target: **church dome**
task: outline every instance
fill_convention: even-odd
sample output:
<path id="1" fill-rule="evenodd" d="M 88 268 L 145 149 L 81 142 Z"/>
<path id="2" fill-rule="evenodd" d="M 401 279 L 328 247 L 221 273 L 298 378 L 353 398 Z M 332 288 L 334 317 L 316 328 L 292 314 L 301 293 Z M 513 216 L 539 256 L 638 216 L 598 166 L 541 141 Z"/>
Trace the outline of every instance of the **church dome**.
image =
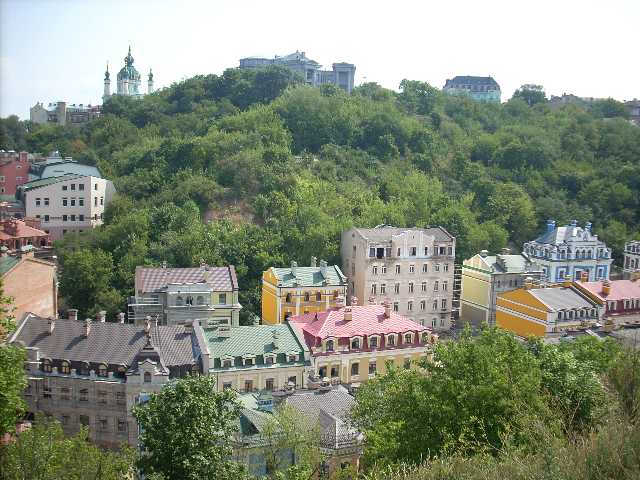
<path id="1" fill-rule="evenodd" d="M 133 65 L 134 60 L 131 54 L 131 50 L 129 46 L 129 50 L 127 55 L 124 59 L 125 65 L 118 73 L 117 78 L 119 80 L 140 81 L 140 75 Z"/>

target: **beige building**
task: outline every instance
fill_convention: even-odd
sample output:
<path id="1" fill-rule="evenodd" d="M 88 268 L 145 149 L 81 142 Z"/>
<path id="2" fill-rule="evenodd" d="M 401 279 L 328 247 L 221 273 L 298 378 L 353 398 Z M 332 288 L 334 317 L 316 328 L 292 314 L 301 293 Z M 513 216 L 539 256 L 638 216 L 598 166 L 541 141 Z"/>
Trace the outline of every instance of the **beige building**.
<path id="1" fill-rule="evenodd" d="M 78 233 L 95 227 L 102 224 L 105 209 L 113 197 L 115 190 L 112 182 L 102 178 L 89 175 L 82 175 L 69 173 L 59 176 L 52 176 L 26 183 L 21 187 L 27 217 L 33 217 L 41 220 L 41 227 L 45 232 L 49 233 L 52 240 L 60 239 L 66 233 Z"/>
<path id="2" fill-rule="evenodd" d="M 623 264 L 623 275 L 627 278 L 638 278 L 640 275 L 640 241 L 630 241 L 625 244 Z"/>
<path id="3" fill-rule="evenodd" d="M 77 311 L 71 310 L 69 319 L 44 318 L 27 313 L 8 342 L 26 345 L 28 357 L 26 365 L 28 382 L 24 395 L 27 406 L 28 418 L 32 419 L 37 412 L 50 415 L 60 421 L 66 434 L 74 434 L 83 425 L 89 427 L 89 439 L 105 448 L 116 448 L 123 444 L 137 446 L 138 428 L 131 412 L 132 407 L 139 402 L 144 402 L 150 393 L 158 392 L 170 379 L 184 376 L 190 373 L 204 371 L 201 354 L 203 344 L 202 331 L 192 326 L 160 326 L 148 324 L 143 327 L 112 322 L 77 321 Z"/>
<path id="4" fill-rule="evenodd" d="M 135 273 L 135 290 L 136 296 L 129 299 L 129 320 L 137 324 L 143 324 L 147 316 L 157 316 L 161 324 L 168 325 L 184 324 L 196 319 L 201 326 L 221 324 L 239 326 L 239 314 L 241 307 L 238 297 L 239 289 L 234 266 L 220 267 L 212 267 L 203 263 L 201 266 L 192 268 L 137 267 Z"/>
<path id="5" fill-rule="evenodd" d="M 410 228 L 400 228 L 383 225 L 370 229 L 353 228 L 343 233 L 341 243 L 341 253 L 343 265 L 343 272 L 348 276 L 348 293 L 366 301 L 371 300 L 376 303 L 381 303 L 386 299 L 390 299 L 394 311 L 424 326 L 428 326 L 437 331 L 449 330 L 451 324 L 454 278 L 455 238 L 442 227 L 424 229 Z"/>

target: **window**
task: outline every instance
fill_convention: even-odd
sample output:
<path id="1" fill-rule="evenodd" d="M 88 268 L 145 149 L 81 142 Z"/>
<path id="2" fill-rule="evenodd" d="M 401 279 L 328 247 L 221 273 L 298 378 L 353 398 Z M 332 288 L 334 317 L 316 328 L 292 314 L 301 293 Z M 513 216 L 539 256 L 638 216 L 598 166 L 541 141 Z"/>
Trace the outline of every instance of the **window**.
<path id="1" fill-rule="evenodd" d="M 374 247 L 370 247 L 369 250 L 369 257 L 371 258 L 375 258 L 376 252 Z M 355 251 L 355 247 L 354 245 L 354 249 Z"/>
<path id="2" fill-rule="evenodd" d="M 47 214 L 45 214 L 44 217 L 44 222 L 49 222 L 50 216 Z"/>
<path id="3" fill-rule="evenodd" d="M 431 324 L 432 322 L 432 327 L 435 328 L 437 323 L 437 319 L 435 318 L 433 318 Z"/>
<path id="4" fill-rule="evenodd" d="M 68 361 L 62 361 L 61 366 L 61 373 L 64 374 L 70 374 L 70 365 Z"/>
<path id="5" fill-rule="evenodd" d="M 420 310 L 423 311 L 426 309 L 426 302 L 427 301 L 423 300 L 421 301 L 420 302 Z"/>
<path id="6" fill-rule="evenodd" d="M 245 358 L 244 361 L 244 365 L 247 366 L 253 366 L 254 364 L 254 359 L 252 358 Z"/>
<path id="7" fill-rule="evenodd" d="M 378 346 L 378 338 L 374 336 L 368 338 L 368 342 L 369 348 L 377 348 Z"/>
<path id="8" fill-rule="evenodd" d="M 449 264 L 444 264 L 444 271 L 447 272 L 449 271 Z"/>
<path id="9" fill-rule="evenodd" d="M 42 200 L 44 200 L 44 204 L 45 206 L 49 206 L 49 198 L 47 197 Z"/>
<path id="10" fill-rule="evenodd" d="M 410 247 L 410 256 L 416 256 L 417 252 L 417 248 L 415 247 Z"/>
<path id="11" fill-rule="evenodd" d="M 76 198 L 74 197 L 72 198 L 70 198 L 70 206 L 75 206 L 76 204 Z"/>
<path id="12" fill-rule="evenodd" d="M 443 291 L 447 291 L 448 287 L 448 283 L 447 281 L 443 281 L 442 284 L 442 289 Z"/>
<path id="13" fill-rule="evenodd" d="M 413 343 L 413 334 L 411 333 L 406 333 L 404 336 L 404 342 L 405 344 L 409 344 Z"/>
<path id="14" fill-rule="evenodd" d="M 414 291 L 414 284 L 413 282 L 409 282 L 408 287 L 408 291 L 409 293 L 413 293 Z"/>
<path id="15" fill-rule="evenodd" d="M 359 363 L 352 363 L 351 366 L 351 374 L 352 376 L 359 375 Z"/>
<path id="16" fill-rule="evenodd" d="M 230 382 L 224 382 L 223 385 L 223 390 L 226 390 L 232 388 L 232 383 Z"/>
<path id="17" fill-rule="evenodd" d="M 48 373 L 52 372 L 52 367 L 51 360 L 47 359 L 44 359 L 42 365 L 42 369 L 43 371 Z"/>
<path id="18" fill-rule="evenodd" d="M 291 294 L 289 293 L 287 293 L 285 297 L 285 302 L 287 303 L 291 303 Z"/>
<path id="19" fill-rule="evenodd" d="M 394 293 L 399 294 L 400 290 L 400 283 L 395 283 L 394 288 Z"/>
<path id="20" fill-rule="evenodd" d="M 98 206 L 98 197 L 94 197 L 94 206 Z"/>
<path id="21" fill-rule="evenodd" d="M 377 365 L 375 361 L 369 363 L 368 370 L 369 375 L 376 375 Z"/>
<path id="22" fill-rule="evenodd" d="M 0 176 L 0 182 L 5 182 L 5 176 Z"/>
<path id="23" fill-rule="evenodd" d="M 325 350 L 328 352 L 333 352 L 334 350 L 334 341 L 332 340 L 327 340 L 325 346 Z"/>
<path id="24" fill-rule="evenodd" d="M 450 247 L 447 247 L 447 254 L 450 256 L 454 255 L 453 254 L 453 250 L 452 246 L 448 246 Z"/>
<path id="25" fill-rule="evenodd" d="M 401 255 L 401 249 L 399 246 L 397 249 L 397 256 L 400 257 Z"/>
<path id="26" fill-rule="evenodd" d="M 117 431 L 120 432 L 126 432 L 128 428 L 128 425 L 126 419 L 122 418 L 118 418 L 117 423 Z"/>
<path id="27" fill-rule="evenodd" d="M 108 423 L 106 418 L 102 417 L 101 416 L 98 420 L 98 429 L 101 431 L 106 431 L 108 427 Z"/>
<path id="28" fill-rule="evenodd" d="M 227 303 L 227 297 L 226 293 L 223 293 L 219 294 L 219 304 L 223 304 L 223 305 Z"/>
<path id="29" fill-rule="evenodd" d="M 62 387 L 60 390 L 60 399 L 66 401 L 70 400 L 70 388 L 66 387 Z"/>
<path id="30" fill-rule="evenodd" d="M 438 264 L 434 265 L 434 270 L 435 272 L 439 272 L 440 270 L 440 266 L 441 265 Z"/>
<path id="31" fill-rule="evenodd" d="M 269 391 L 273 391 L 274 389 L 274 379 L 272 378 L 267 378 L 265 382 L 265 389 Z"/>
<path id="32" fill-rule="evenodd" d="M 395 335 L 392 334 L 387 336 L 387 347 L 394 347 L 395 345 Z"/>
<path id="33" fill-rule="evenodd" d="M 413 264 L 409 266 L 409 273 L 415 273 L 415 264 L 414 266 Z"/>
<path id="34" fill-rule="evenodd" d="M 40 206 L 41 204 L 41 198 L 36 198 L 35 200 L 35 204 L 36 206 Z"/>
<path id="35" fill-rule="evenodd" d="M 62 189 L 63 191 L 67 191 L 68 190 L 68 186 L 66 185 L 62 185 Z"/>
<path id="36" fill-rule="evenodd" d="M 428 333 L 424 332 L 421 335 L 421 342 L 424 344 L 428 343 L 429 337 Z"/>
<path id="37" fill-rule="evenodd" d="M 432 306 L 433 310 L 437 310 L 437 306 L 438 306 L 437 300 L 435 300 L 434 299 L 433 304 Z"/>
<path id="38" fill-rule="evenodd" d="M 424 248 L 424 256 L 428 256 L 428 248 L 426 245 Z"/>
<path id="39" fill-rule="evenodd" d="M 79 390 L 79 401 L 82 402 L 87 402 L 88 400 L 88 389 L 84 388 L 84 389 Z"/>
<path id="40" fill-rule="evenodd" d="M 64 214 L 63 216 L 62 214 L 62 218 L 63 222 L 64 222 L 68 221 L 68 215 Z"/>
<path id="41" fill-rule="evenodd" d="M 94 190 L 98 190 L 98 185 L 96 182 L 94 185 Z"/>
<path id="42" fill-rule="evenodd" d="M 373 266 L 372 269 L 372 273 L 373 275 L 377 275 L 378 273 L 378 266 Z"/>
<path id="43" fill-rule="evenodd" d="M 222 362 L 223 369 L 224 368 L 230 368 L 232 365 L 232 360 L 230 359 L 224 359 Z"/>
<path id="44" fill-rule="evenodd" d="M 251 380 L 245 380 L 244 385 L 244 389 L 246 392 L 250 392 L 253 391 L 253 381 Z"/>
<path id="45" fill-rule="evenodd" d="M 412 311 L 413 309 L 413 301 L 408 301 L 407 305 L 407 309 L 408 311 Z"/>
<path id="46" fill-rule="evenodd" d="M 441 307 L 444 311 L 447 307 L 447 299 L 442 299 L 441 302 Z"/>
<path id="47" fill-rule="evenodd" d="M 434 282 L 434 291 L 438 291 L 439 289 L 439 281 L 437 280 L 435 281 Z"/>
<path id="48" fill-rule="evenodd" d="M 386 247 L 385 250 L 385 256 L 387 257 L 391 257 L 391 247 Z"/>
<path id="49" fill-rule="evenodd" d="M 387 285 L 385 283 L 381 283 L 380 286 L 380 295 L 384 295 L 387 291 Z"/>
<path id="50" fill-rule="evenodd" d="M 322 300 L 322 294 L 321 292 L 317 292 L 316 295 L 316 300 L 317 302 L 321 302 Z"/>
<path id="51" fill-rule="evenodd" d="M 298 355 L 296 354 L 291 354 L 289 355 L 288 356 L 288 361 L 291 363 L 293 363 L 297 361 L 298 359 Z"/>
<path id="52" fill-rule="evenodd" d="M 383 265 L 381 268 L 381 272 L 382 274 L 386 274 L 387 273 L 387 269 L 386 265 Z"/>
<path id="53" fill-rule="evenodd" d="M 423 282 L 422 282 L 421 286 L 421 290 L 422 292 L 426 292 L 427 290 L 427 282 L 425 281 Z"/>
<path id="54" fill-rule="evenodd" d="M 77 215 L 73 214 L 70 216 L 70 220 L 72 221 L 76 221 L 76 216 Z"/>
<path id="55" fill-rule="evenodd" d="M 77 184 L 73 183 L 70 185 L 71 189 L 72 190 L 76 190 L 76 185 Z"/>
<path id="56" fill-rule="evenodd" d="M 332 378 L 338 377 L 339 375 L 339 368 L 335 366 L 333 366 L 331 367 L 331 371 L 330 373 Z"/>
<path id="57" fill-rule="evenodd" d="M 152 381 L 152 376 L 150 372 L 144 372 L 144 383 L 151 383 Z"/>
<path id="58" fill-rule="evenodd" d="M 100 197 L 100 205 L 104 205 L 104 197 Z"/>
<path id="59" fill-rule="evenodd" d="M 84 191 L 84 184 L 78 184 L 78 187 L 79 191 Z"/>
<path id="60" fill-rule="evenodd" d="M 422 273 L 428 273 L 428 264 L 424 263 L 422 266 Z"/>
<path id="61" fill-rule="evenodd" d="M 307 292 L 305 292 L 304 295 L 304 302 L 309 302 L 310 296 L 311 295 Z"/>
<path id="62" fill-rule="evenodd" d="M 444 246 L 440 246 L 439 249 L 439 254 L 441 255 L 445 255 L 446 253 L 446 247 Z"/>
<path id="63" fill-rule="evenodd" d="M 98 390 L 97 395 L 97 400 L 98 404 L 102 405 L 106 405 L 107 403 L 107 392 L 103 390 Z"/>
<path id="64" fill-rule="evenodd" d="M 79 418 L 79 423 L 83 426 L 89 426 L 90 424 L 90 420 L 89 416 L 84 415 L 80 415 Z"/>
<path id="65" fill-rule="evenodd" d="M 396 274 L 400 274 L 401 272 L 401 267 L 398 263 L 398 265 L 395 265 L 395 272 Z"/>
<path id="66" fill-rule="evenodd" d="M 353 338 L 351 341 L 351 349 L 360 349 L 360 339 L 358 338 Z"/>
<path id="67" fill-rule="evenodd" d="M 288 384 L 293 384 L 294 387 L 297 386 L 297 377 L 295 376 L 292 376 L 288 377 Z"/>
<path id="68" fill-rule="evenodd" d="M 68 425 L 69 423 L 69 419 L 70 419 L 68 415 L 62 415 L 61 420 L 62 425 Z"/>
<path id="69" fill-rule="evenodd" d="M 399 310 L 399 304 L 398 302 L 394 302 L 393 305 L 393 310 L 394 312 L 398 312 Z"/>
<path id="70" fill-rule="evenodd" d="M 116 392 L 115 396 L 116 398 L 116 404 L 119 405 L 126 405 L 126 400 L 125 393 L 123 392 Z"/>

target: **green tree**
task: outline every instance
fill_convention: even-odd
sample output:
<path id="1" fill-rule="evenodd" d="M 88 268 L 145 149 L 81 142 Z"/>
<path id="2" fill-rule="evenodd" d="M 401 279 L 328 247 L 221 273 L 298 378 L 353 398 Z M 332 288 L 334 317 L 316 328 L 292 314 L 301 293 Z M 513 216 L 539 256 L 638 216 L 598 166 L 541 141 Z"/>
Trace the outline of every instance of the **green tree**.
<path id="1" fill-rule="evenodd" d="M 242 468 L 230 460 L 231 450 L 229 441 L 236 426 L 241 408 L 233 391 L 229 389 L 216 393 L 213 378 L 204 376 L 193 376 L 171 382 L 158 393 L 151 396 L 148 402 L 134 407 L 133 412 L 141 431 L 140 440 L 144 453 L 138 458 L 138 466 L 145 475 L 161 474 L 167 479 L 199 480 L 204 479 L 228 480 L 241 478 Z"/>
<path id="2" fill-rule="evenodd" d="M 515 91 L 512 98 L 517 98 L 521 99 L 526 102 L 529 106 L 533 106 L 539 103 L 545 103 L 547 100 L 545 92 L 543 86 L 539 85 L 529 84 L 525 84 Z"/>
<path id="3" fill-rule="evenodd" d="M 409 112 L 421 115 L 429 115 L 435 108 L 441 95 L 440 91 L 425 82 L 415 81 L 403 79 L 400 84 L 400 93 L 398 97 L 400 103 Z"/>
<path id="4" fill-rule="evenodd" d="M 24 368 L 24 363 L 26 359 L 26 354 L 24 349 L 15 345 L 0 344 L 0 436 L 5 434 L 14 432 L 16 424 L 24 412 L 26 407 L 22 394 L 27 384 Z"/>

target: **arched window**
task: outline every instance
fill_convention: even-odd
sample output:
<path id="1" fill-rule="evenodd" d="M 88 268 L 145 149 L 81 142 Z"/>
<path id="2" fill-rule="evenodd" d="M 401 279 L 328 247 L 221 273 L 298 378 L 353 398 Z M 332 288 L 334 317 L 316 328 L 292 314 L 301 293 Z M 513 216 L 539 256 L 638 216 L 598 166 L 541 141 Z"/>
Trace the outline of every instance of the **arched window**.
<path id="1" fill-rule="evenodd" d="M 144 372 L 144 383 L 151 383 L 152 379 L 152 376 L 150 372 Z"/>
<path id="2" fill-rule="evenodd" d="M 331 352 L 334 351 L 334 341 L 332 340 L 327 340 L 325 346 L 325 348 L 327 352 Z"/>
<path id="3" fill-rule="evenodd" d="M 187 296 L 186 299 L 186 304 L 189 305 L 193 305 L 193 297 L 191 296 Z"/>
<path id="4" fill-rule="evenodd" d="M 198 306 L 199 305 L 204 305 L 205 301 L 204 302 L 204 297 L 202 295 L 198 295 L 196 301 Z"/>
<path id="5" fill-rule="evenodd" d="M 405 344 L 409 344 L 413 342 L 413 337 L 412 333 L 405 333 L 404 338 L 404 342 Z"/>
<path id="6" fill-rule="evenodd" d="M 387 346 L 391 347 L 395 346 L 396 342 L 395 336 L 394 334 L 390 334 L 387 338 Z"/>
<path id="7" fill-rule="evenodd" d="M 176 299 L 176 305 L 179 306 L 183 306 L 184 304 L 184 300 L 182 296 L 178 296 Z"/>
<path id="8" fill-rule="evenodd" d="M 62 361 L 61 364 L 61 373 L 64 374 L 70 374 L 70 365 L 68 361 Z"/>
<path id="9" fill-rule="evenodd" d="M 351 341 L 351 349 L 359 349 L 360 347 L 360 339 L 358 338 L 353 338 Z"/>
<path id="10" fill-rule="evenodd" d="M 285 299 L 285 300 L 287 303 L 291 303 L 291 294 L 289 293 L 287 293 Z"/>
<path id="11" fill-rule="evenodd" d="M 317 292 L 316 295 L 316 301 L 320 302 L 321 300 L 322 302 L 322 294 L 321 292 Z"/>
<path id="12" fill-rule="evenodd" d="M 591 259 L 593 255 L 592 250 L 588 250 L 587 254 L 587 258 L 590 259 Z"/>
<path id="13" fill-rule="evenodd" d="M 307 292 L 305 292 L 304 296 L 304 300 L 305 302 L 309 302 L 310 298 L 310 294 Z"/>
<path id="14" fill-rule="evenodd" d="M 101 377 L 107 377 L 107 365 L 103 363 L 104 364 L 100 364 L 98 370 L 98 375 Z"/>
<path id="15" fill-rule="evenodd" d="M 42 363 L 42 369 L 43 371 L 48 373 L 52 372 L 52 367 L 51 360 L 49 359 L 44 359 Z"/>

